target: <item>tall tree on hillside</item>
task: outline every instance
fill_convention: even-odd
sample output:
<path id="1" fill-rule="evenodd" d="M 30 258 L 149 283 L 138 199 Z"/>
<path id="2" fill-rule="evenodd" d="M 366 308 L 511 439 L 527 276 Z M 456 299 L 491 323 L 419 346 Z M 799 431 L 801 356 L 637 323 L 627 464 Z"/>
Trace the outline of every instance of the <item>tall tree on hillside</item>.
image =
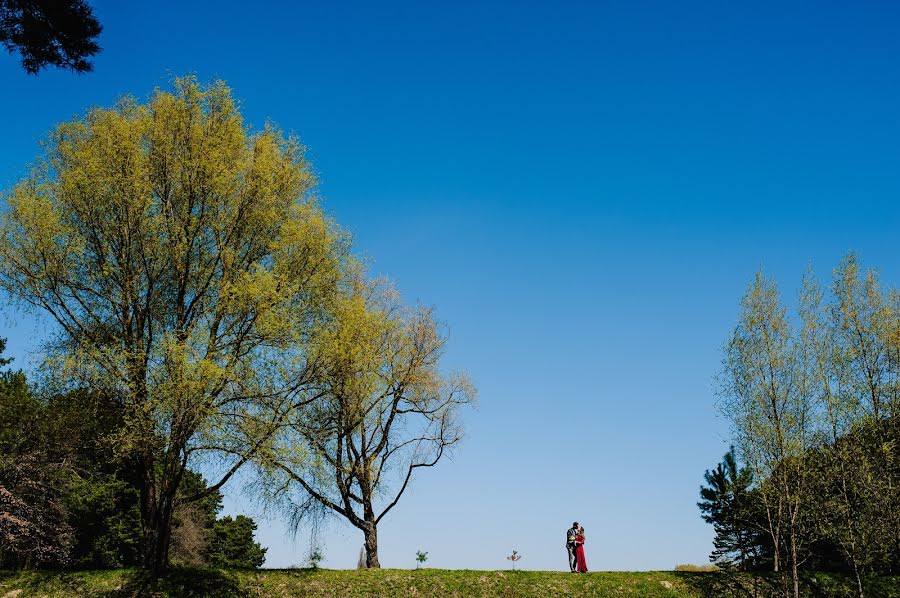
<path id="1" fill-rule="evenodd" d="M 739 323 L 727 344 L 722 381 L 723 408 L 733 423 L 743 458 L 760 482 L 759 493 L 765 507 L 767 525 L 774 549 L 774 569 L 779 572 L 787 561 L 791 565 L 795 598 L 799 596 L 799 567 L 804 538 L 804 515 L 802 507 L 806 483 L 802 457 L 813 442 L 811 388 L 802 353 L 789 323 L 775 282 L 758 272 L 742 301 Z"/>
<path id="2" fill-rule="evenodd" d="M 125 423 L 118 447 L 138 460 L 146 566 L 156 571 L 166 565 L 177 490 L 190 462 L 209 454 L 231 455 L 218 480 L 187 503 L 222 487 L 278 424 L 266 415 L 290 416 L 289 409 L 272 410 L 282 401 L 293 405 L 308 379 L 304 342 L 341 280 L 347 244 L 343 234 L 323 214 L 311 194 L 315 182 L 300 144 L 269 127 L 252 135 L 244 124 L 229 90 L 222 82 L 205 87 L 190 78 L 176 80 L 173 92 L 157 91 L 147 105 L 127 98 L 111 109 L 93 109 L 83 118 L 58 126 L 45 145 L 45 151 L 31 171 L 5 198 L 9 208 L 0 221 L 0 285 L 25 306 L 48 313 L 58 324 L 59 338 L 47 348 L 62 379 L 85 385 L 125 408 Z"/>
<path id="3" fill-rule="evenodd" d="M 862 418 L 863 410 L 853 391 L 846 352 L 837 341 L 843 327 L 840 311 L 825 303 L 824 294 L 812 271 L 808 270 L 804 277 L 800 304 L 803 344 L 807 352 L 816 406 L 820 419 L 819 425 L 826 448 L 806 457 L 814 466 L 814 501 L 820 514 L 816 519 L 816 524 L 822 537 L 831 541 L 838 547 L 856 578 L 858 595 L 862 598 L 864 594 L 860 570 L 870 561 L 872 545 L 863 521 L 864 509 L 860 502 L 860 484 L 865 484 L 871 475 L 869 460 L 853 433 Z"/>
<path id="4" fill-rule="evenodd" d="M 715 532 L 714 549 L 709 559 L 724 568 L 736 567 L 740 570 L 746 570 L 758 560 L 759 534 L 753 512 L 753 473 L 748 467 L 739 467 L 733 446 L 714 470 L 707 470 L 704 476 L 707 485 L 701 488 L 701 500 L 698 505 L 706 522 L 712 524 Z"/>
<path id="5" fill-rule="evenodd" d="M 97 39 L 102 31 L 102 27 L 85 0 L 0 0 L 0 41 L 10 53 L 18 53 L 21 57 L 22 66 L 29 74 L 35 74 L 48 65 L 83 73 L 92 70 L 93 66 L 89 59 L 100 51 Z"/>
<path id="6" fill-rule="evenodd" d="M 842 451 L 852 451 L 858 458 L 847 471 L 853 483 L 850 489 L 851 495 L 871 497 L 866 502 L 867 507 L 855 514 L 859 532 L 868 536 L 863 546 L 892 546 L 900 554 L 900 491 L 893 476 L 882 474 L 895 466 L 891 451 L 866 451 L 855 444 L 870 434 L 886 446 L 890 441 L 889 419 L 900 417 L 900 404 L 897 399 L 898 378 L 900 371 L 897 353 L 892 343 L 897 327 L 898 314 L 895 301 L 882 290 L 875 271 L 863 271 L 856 255 L 850 253 L 834 271 L 833 302 L 830 308 L 835 377 L 841 381 L 840 394 L 837 401 L 842 413 L 849 414 L 852 429 L 865 425 L 866 431 L 839 445 Z"/>
<path id="7" fill-rule="evenodd" d="M 403 307 L 394 291 L 381 283 L 369 283 L 355 277 L 330 320 L 318 332 L 314 353 L 318 365 L 315 392 L 322 397 L 290 419 L 261 463 L 275 497 L 285 501 L 296 522 L 318 506 L 345 519 L 363 532 L 367 568 L 378 568 L 378 524 L 395 507 L 417 471 L 434 466 L 462 437 L 458 411 L 473 401 L 476 393 L 465 374 L 443 375 L 438 368 L 446 340 L 429 309 Z"/>

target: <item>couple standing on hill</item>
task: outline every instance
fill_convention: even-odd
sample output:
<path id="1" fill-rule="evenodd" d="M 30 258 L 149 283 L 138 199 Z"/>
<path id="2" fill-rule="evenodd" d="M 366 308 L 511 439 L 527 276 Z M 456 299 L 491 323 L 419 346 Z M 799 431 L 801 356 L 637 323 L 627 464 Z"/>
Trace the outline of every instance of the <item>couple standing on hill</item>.
<path id="1" fill-rule="evenodd" d="M 572 527 L 567 532 L 566 546 L 568 553 L 570 572 L 586 573 L 588 570 L 584 553 L 585 531 L 583 527 L 579 526 L 578 522 L 573 522 Z"/>

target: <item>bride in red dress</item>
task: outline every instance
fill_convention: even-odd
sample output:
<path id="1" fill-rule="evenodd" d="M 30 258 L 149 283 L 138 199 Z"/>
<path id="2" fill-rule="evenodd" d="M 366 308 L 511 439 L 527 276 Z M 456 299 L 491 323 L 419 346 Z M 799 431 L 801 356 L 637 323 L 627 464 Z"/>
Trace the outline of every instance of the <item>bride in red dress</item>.
<path id="1" fill-rule="evenodd" d="M 580 573 L 584 573 L 588 572 L 585 556 L 584 548 L 585 538 L 585 530 L 581 526 L 575 538 L 576 546 L 576 571 Z"/>

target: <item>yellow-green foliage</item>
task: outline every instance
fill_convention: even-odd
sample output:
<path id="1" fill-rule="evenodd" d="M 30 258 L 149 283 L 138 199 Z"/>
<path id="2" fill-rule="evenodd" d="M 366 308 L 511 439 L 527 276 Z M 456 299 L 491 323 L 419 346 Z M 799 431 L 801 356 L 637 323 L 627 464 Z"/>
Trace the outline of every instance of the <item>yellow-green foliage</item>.
<path id="1" fill-rule="evenodd" d="M 125 407 L 127 425 L 117 445 L 121 450 L 140 452 L 153 499 L 166 509 L 188 458 L 213 450 L 237 459 L 247 456 L 272 431 L 281 406 L 304 378 L 309 339 L 317 323 L 328 314 L 349 265 L 347 236 L 322 212 L 313 195 L 315 180 L 300 143 L 270 126 L 254 133 L 244 124 L 228 87 L 220 82 L 205 86 L 190 77 L 176 80 L 171 91 L 157 90 L 147 104 L 128 97 L 112 108 L 96 108 L 76 120 L 61 124 L 51 133 L 29 175 L 4 196 L 9 209 L 0 220 L 0 286 L 25 306 L 47 313 L 58 323 L 61 343 L 50 345 L 49 362 L 58 370 L 56 379 L 89 386 Z M 158 475 L 164 489 L 156 497 L 152 478 Z M 161 455 L 161 468 L 152 464 Z"/>
<path id="2" fill-rule="evenodd" d="M 315 365 L 315 399 L 306 403 L 257 456 L 267 497 L 288 510 L 295 522 L 307 512 L 312 497 L 316 504 L 347 519 L 365 534 L 367 566 L 377 567 L 377 524 L 393 508 L 410 485 L 414 471 L 423 472 L 437 464 L 462 438 L 461 412 L 475 400 L 477 391 L 464 373 L 443 374 L 439 365 L 446 337 L 428 308 L 410 308 L 402 304 L 396 291 L 384 281 L 366 279 L 360 268 L 354 268 L 342 285 L 327 317 L 317 324 L 310 346 L 310 359 Z"/>
<path id="3" fill-rule="evenodd" d="M 255 372 L 273 373 L 264 362 L 265 348 L 296 349 L 307 334 L 312 317 L 326 306 L 342 273 L 346 247 L 345 235 L 322 213 L 311 193 L 316 184 L 300 144 L 269 126 L 254 135 L 244 125 L 229 88 L 220 82 L 205 87 L 190 77 L 177 80 L 172 91 L 157 90 L 147 105 L 127 97 L 112 108 L 94 108 L 82 118 L 59 125 L 44 144 L 45 151 L 28 176 L 5 197 L 9 208 L 0 225 L 0 279 L 5 289 L 28 305 L 48 311 L 62 326 L 70 359 L 56 361 L 70 374 L 124 395 L 135 407 L 132 415 L 150 412 L 157 418 L 155 429 L 165 429 L 187 409 L 196 424 L 216 412 L 216 397 L 230 394 L 233 385 L 272 384 L 254 378 Z"/>

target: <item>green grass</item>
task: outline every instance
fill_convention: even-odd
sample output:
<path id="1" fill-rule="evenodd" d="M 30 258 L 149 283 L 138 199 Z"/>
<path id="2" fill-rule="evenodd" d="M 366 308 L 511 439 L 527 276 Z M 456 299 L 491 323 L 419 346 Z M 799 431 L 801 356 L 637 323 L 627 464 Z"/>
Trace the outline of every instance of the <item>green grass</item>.
<path id="1" fill-rule="evenodd" d="M 35 596 L 58 598 L 93 596 L 105 598 L 156 597 L 272 598 L 295 597 L 455 597 L 486 596 L 519 598 L 557 596 L 625 596 L 653 598 L 703 598 L 735 596 L 770 596 L 778 593 L 779 583 L 775 577 L 763 575 L 729 575 L 717 572 L 599 572 L 582 575 L 556 572 L 520 571 L 391 570 L 347 571 L 299 569 L 292 570 L 228 571 L 208 569 L 174 569 L 161 579 L 149 580 L 132 570 L 65 572 L 38 571 L 0 572 L 0 598 L 24 598 Z M 804 595 L 813 598 L 854 597 L 853 584 L 845 575 L 811 574 L 804 577 Z M 866 580 L 867 595 L 876 598 L 900 598 L 900 577 L 873 577 Z"/>

